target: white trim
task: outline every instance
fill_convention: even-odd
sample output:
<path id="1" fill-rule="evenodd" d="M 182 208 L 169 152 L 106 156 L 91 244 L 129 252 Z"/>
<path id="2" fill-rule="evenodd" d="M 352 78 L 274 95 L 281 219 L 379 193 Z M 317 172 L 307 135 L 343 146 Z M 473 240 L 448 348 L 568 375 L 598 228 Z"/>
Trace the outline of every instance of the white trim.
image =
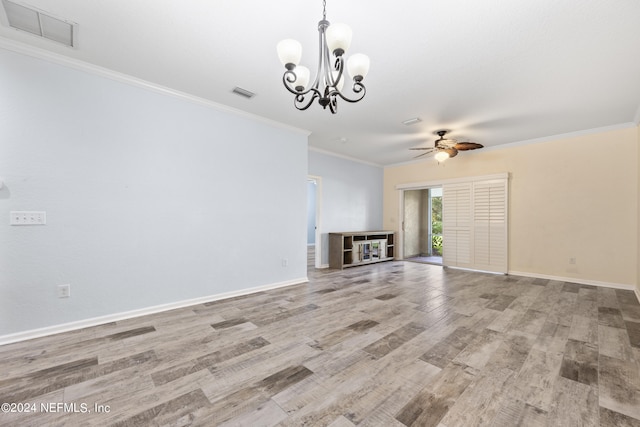
<path id="1" fill-rule="evenodd" d="M 443 268 L 455 269 L 481 273 L 500 275 L 508 275 L 526 277 L 545 279 L 563 282 L 574 283 L 609 288 L 625 290 L 633 290 L 638 301 L 640 302 L 640 292 L 636 287 L 632 285 L 598 281 L 568 277 L 557 276 L 526 272 L 514 271 L 508 271 L 508 273 L 500 273 L 496 272 L 456 267 L 449 267 L 443 266 Z"/>
<path id="2" fill-rule="evenodd" d="M 208 302 L 241 296 L 264 291 L 305 283 L 309 281 L 307 277 L 240 290 L 175 302 L 139 309 L 92 318 L 36 329 L 0 336 L 0 345 L 8 344 L 51 335 L 123 320 L 196 305 Z"/>
<path id="3" fill-rule="evenodd" d="M 638 298 L 638 293 L 634 286 L 629 284 L 624 284 L 609 282 L 605 282 L 579 278 L 558 276 L 541 274 L 528 272 L 514 271 L 508 270 L 509 275 L 529 277 L 553 280 L 594 286 L 626 290 L 633 290 Z"/>
<path id="4" fill-rule="evenodd" d="M 398 214 L 399 222 L 397 231 L 397 244 L 396 259 L 400 260 L 404 260 L 404 232 L 405 212 L 404 208 L 405 202 L 405 189 L 399 191 L 399 201 Z"/>
<path id="5" fill-rule="evenodd" d="M 504 148 L 520 146 L 539 143 L 548 142 L 561 139 L 568 139 L 588 135 L 636 127 L 636 124 L 632 122 L 626 122 L 617 124 L 595 128 L 576 131 L 549 136 L 520 141 L 488 147 L 487 150 L 482 150 L 486 152 Z"/>
<path id="6" fill-rule="evenodd" d="M 320 268 L 322 260 L 322 251 L 321 226 L 322 220 L 321 222 L 322 189 L 322 176 L 308 175 L 308 179 L 309 178 L 314 180 L 316 184 L 315 201 L 315 208 L 316 206 L 315 218 L 316 222 L 315 227 L 315 253 L 314 268 Z"/>
<path id="7" fill-rule="evenodd" d="M 371 162 L 356 158 L 334 152 L 319 148 L 309 145 L 308 150 L 317 152 L 323 154 L 344 159 L 359 163 L 377 167 L 384 168 L 385 166 Z"/>
<path id="8" fill-rule="evenodd" d="M 273 126 L 302 134 L 308 137 L 311 131 L 295 127 L 260 116 L 253 114 L 200 97 L 163 86 L 122 73 L 59 54 L 0 37 L 0 48 L 46 61 L 126 84 L 176 98 L 223 112 L 230 113 L 264 123 Z"/>
<path id="9" fill-rule="evenodd" d="M 509 274 L 507 273 L 494 271 L 477 269 L 464 267 L 452 266 L 448 266 L 442 265 L 443 268 L 447 269 L 451 269 L 467 271 L 472 272 L 490 274 L 497 275 L 501 275 L 503 276 Z"/>
<path id="10" fill-rule="evenodd" d="M 446 184 L 450 184 L 480 181 L 486 181 L 496 179 L 509 179 L 509 172 L 500 173 L 480 176 L 475 176 L 455 178 L 412 183 L 398 184 L 395 187 L 396 190 L 403 190 L 422 189 L 441 186 Z"/>

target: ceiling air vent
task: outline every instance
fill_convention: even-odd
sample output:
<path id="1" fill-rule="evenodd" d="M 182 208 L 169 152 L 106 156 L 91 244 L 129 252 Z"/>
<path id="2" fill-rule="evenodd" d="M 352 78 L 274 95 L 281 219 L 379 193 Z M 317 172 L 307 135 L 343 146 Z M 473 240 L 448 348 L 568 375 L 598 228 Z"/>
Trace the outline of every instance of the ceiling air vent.
<path id="1" fill-rule="evenodd" d="M 71 47 L 75 47 L 75 41 L 76 23 L 55 17 L 43 11 L 39 10 L 23 5 L 5 0 L 3 0 L 3 4 L 9 25 L 12 27 L 65 45 Z"/>
<path id="2" fill-rule="evenodd" d="M 255 96 L 255 93 L 254 93 L 250 91 L 239 87 L 235 87 L 232 91 L 234 93 L 245 98 L 250 99 Z"/>
<path id="3" fill-rule="evenodd" d="M 419 117 L 415 117 L 413 118 L 412 118 L 402 121 L 403 124 L 408 126 L 414 124 L 418 123 L 422 121 Z"/>

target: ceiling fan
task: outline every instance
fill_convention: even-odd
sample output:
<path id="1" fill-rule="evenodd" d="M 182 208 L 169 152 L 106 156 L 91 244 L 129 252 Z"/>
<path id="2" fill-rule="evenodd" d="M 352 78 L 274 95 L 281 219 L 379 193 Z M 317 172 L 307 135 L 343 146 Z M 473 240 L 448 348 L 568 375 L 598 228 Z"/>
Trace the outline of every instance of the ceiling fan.
<path id="1" fill-rule="evenodd" d="M 418 158 L 436 151 L 435 159 L 439 162 L 443 161 L 449 158 L 455 157 L 459 151 L 465 151 L 483 148 L 483 145 L 473 142 L 459 142 L 454 139 L 444 138 L 444 136 L 449 132 L 446 130 L 440 130 L 435 133 L 440 137 L 435 142 L 433 147 L 424 147 L 410 148 L 410 150 L 428 150 L 414 158 Z"/>

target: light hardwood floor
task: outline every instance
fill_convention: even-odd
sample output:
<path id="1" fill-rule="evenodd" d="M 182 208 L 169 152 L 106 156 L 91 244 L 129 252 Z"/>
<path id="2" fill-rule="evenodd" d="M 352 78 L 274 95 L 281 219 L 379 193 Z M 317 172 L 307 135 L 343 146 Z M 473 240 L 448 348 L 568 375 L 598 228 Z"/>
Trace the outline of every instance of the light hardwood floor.
<path id="1" fill-rule="evenodd" d="M 145 426 L 354 426 L 593 426 L 640 426 L 640 307 L 633 292 L 538 279 L 458 271 L 431 265 L 396 261 L 338 271 L 310 269 L 310 283 L 186 308 L 0 347 L 0 402 L 36 404 L 35 412 L 0 413 L 0 426 L 90 425 Z"/>

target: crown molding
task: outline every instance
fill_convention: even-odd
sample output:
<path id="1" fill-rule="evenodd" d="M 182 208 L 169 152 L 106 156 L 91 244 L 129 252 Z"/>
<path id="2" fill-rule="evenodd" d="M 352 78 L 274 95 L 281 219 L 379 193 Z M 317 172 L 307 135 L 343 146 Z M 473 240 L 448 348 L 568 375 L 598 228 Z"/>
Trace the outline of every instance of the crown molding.
<path id="1" fill-rule="evenodd" d="M 347 160 L 372 166 L 380 168 L 385 167 L 382 165 L 352 157 L 345 155 L 322 149 L 309 145 L 308 150 L 335 157 L 341 158 Z"/>
<path id="2" fill-rule="evenodd" d="M 626 122 L 617 124 L 600 127 L 570 132 L 543 137 L 526 140 L 489 147 L 483 151 L 492 151 L 500 149 L 533 144 L 548 142 L 562 139 L 566 139 L 612 131 L 626 129 L 638 126 L 632 122 Z"/>
<path id="3" fill-rule="evenodd" d="M 514 147 L 553 141 L 561 139 L 565 139 L 606 132 L 637 127 L 639 124 L 637 119 L 636 122 L 628 122 L 612 125 L 553 135 L 549 136 L 503 144 L 492 146 L 485 146 L 482 152 L 489 152 Z M 426 156 L 425 158 L 418 160 L 413 160 L 387 165 L 383 168 L 390 168 L 425 162 L 430 160 L 433 161 L 433 156 Z M 640 108 L 636 115 L 636 116 L 640 116 Z"/>
<path id="4" fill-rule="evenodd" d="M 168 96 L 209 108 L 243 117 L 258 122 L 308 136 L 312 133 L 310 131 L 288 125 L 206 99 L 160 85 L 106 68 L 95 65 L 73 58 L 15 41 L 0 37 L 0 48 L 16 53 L 32 57 L 94 75 Z"/>

